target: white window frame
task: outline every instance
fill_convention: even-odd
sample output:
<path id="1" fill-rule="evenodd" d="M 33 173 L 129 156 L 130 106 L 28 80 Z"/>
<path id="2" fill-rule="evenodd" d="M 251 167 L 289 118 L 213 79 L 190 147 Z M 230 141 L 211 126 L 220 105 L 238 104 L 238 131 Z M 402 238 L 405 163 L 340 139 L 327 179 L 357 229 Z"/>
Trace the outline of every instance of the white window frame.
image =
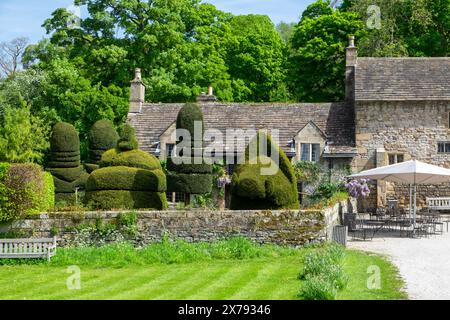
<path id="1" fill-rule="evenodd" d="M 319 143 L 300 143 L 300 160 L 305 161 L 317 163 L 320 161 L 320 154 L 321 152 Z M 303 153 L 303 145 L 308 145 L 308 151 L 307 160 L 304 160 Z M 318 146 L 318 154 L 316 160 L 313 159 L 313 146 Z"/>

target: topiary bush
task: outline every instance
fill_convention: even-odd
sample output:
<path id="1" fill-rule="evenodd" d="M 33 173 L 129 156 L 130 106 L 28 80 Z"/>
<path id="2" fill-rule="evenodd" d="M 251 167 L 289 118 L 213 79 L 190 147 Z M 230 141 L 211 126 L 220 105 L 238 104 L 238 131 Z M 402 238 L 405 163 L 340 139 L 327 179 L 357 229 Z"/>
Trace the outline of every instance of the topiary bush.
<path id="1" fill-rule="evenodd" d="M 0 222 L 4 222 L 9 221 L 29 215 L 46 211 L 54 207 L 54 203 L 55 199 L 53 178 L 50 174 L 43 171 L 41 167 L 35 164 L 8 164 L 2 163 L 0 166 Z"/>
<path id="2" fill-rule="evenodd" d="M 96 122 L 92 127 L 89 133 L 88 139 L 89 143 L 89 157 L 90 163 L 85 165 L 86 169 L 89 173 L 98 168 L 98 163 L 101 159 L 104 152 L 113 148 L 116 147 L 117 143 L 119 139 L 119 136 L 112 122 L 106 119 L 103 119 Z"/>
<path id="3" fill-rule="evenodd" d="M 99 168 L 92 172 L 87 181 L 86 190 L 85 203 L 92 207 L 100 209 L 136 209 L 141 208 L 162 210 L 167 208 L 167 201 L 165 193 L 167 189 L 166 182 L 166 177 L 159 161 L 156 157 L 145 152 L 137 149 L 137 141 L 134 135 L 134 130 L 124 128 L 122 132 L 116 148 L 106 151 L 99 162 Z"/>
<path id="4" fill-rule="evenodd" d="M 55 124 L 53 129 L 50 141 L 51 147 L 50 162 L 49 160 L 46 170 L 52 174 L 54 178 L 56 197 L 56 201 L 63 201 L 69 204 L 75 203 L 75 189 L 78 188 L 82 190 L 84 189 L 88 174 L 84 170 L 80 162 L 80 144 L 77 130 L 70 124 L 62 122 Z M 74 201 L 66 201 L 69 199 L 74 199 Z"/>
<path id="5" fill-rule="evenodd" d="M 170 158 L 167 161 L 167 169 L 169 173 L 167 176 L 168 191 L 177 192 L 185 193 L 185 205 L 189 204 L 191 194 L 203 194 L 211 192 L 212 188 L 212 165 L 204 163 L 196 164 L 193 156 L 195 151 L 192 149 L 191 152 L 192 156 L 189 163 L 185 163 L 179 159 L 180 161 Z M 203 120 L 203 115 L 200 108 L 197 104 L 189 103 L 183 106 L 177 115 L 176 126 L 177 130 L 183 129 L 189 131 L 191 138 L 191 149 L 195 144 L 194 139 L 195 135 L 194 134 L 195 122 L 201 122 L 201 129 L 202 127 L 201 137 L 203 138 L 204 127 Z M 204 150 L 200 150 L 202 155 Z M 201 142 L 202 148 L 203 146 L 203 142 Z"/>
<path id="6" fill-rule="evenodd" d="M 138 149 L 138 143 L 137 139 L 135 135 L 135 130 L 131 125 L 127 124 L 126 123 L 122 129 L 120 137 L 117 144 L 117 148 L 121 151 L 129 151 L 131 150 Z"/>
<path id="7" fill-rule="evenodd" d="M 235 210 L 242 209 L 295 209 L 299 208 L 297 185 L 296 179 L 293 168 L 289 160 L 285 154 L 279 147 L 274 144 L 269 136 L 262 132 L 258 132 L 257 136 L 249 143 L 244 154 L 244 164 L 237 165 L 232 178 L 231 193 L 232 195 L 230 207 Z M 262 169 L 271 166 L 277 167 L 277 164 L 269 157 L 272 153 L 272 148 L 277 148 L 279 162 L 276 173 L 272 175 L 262 175 Z M 259 155 L 259 139 L 266 139 L 267 145 L 267 156 Z M 252 144 L 256 144 L 255 148 L 258 152 L 259 157 L 250 159 L 253 155 L 248 154 Z"/>
<path id="8" fill-rule="evenodd" d="M 108 167 L 97 170 L 91 174 L 86 187 L 87 191 L 94 190 L 119 190 L 142 191 L 150 191 L 163 192 L 167 189 L 166 184 L 166 178 L 161 170 L 148 170 L 137 168 L 119 166 L 117 167 Z"/>
<path id="9" fill-rule="evenodd" d="M 99 162 L 99 167 L 119 166 L 123 166 L 139 168 L 150 170 L 162 170 L 161 164 L 157 158 L 150 154 L 139 149 L 122 152 L 117 149 L 111 149 L 104 153 L 101 160 Z"/>

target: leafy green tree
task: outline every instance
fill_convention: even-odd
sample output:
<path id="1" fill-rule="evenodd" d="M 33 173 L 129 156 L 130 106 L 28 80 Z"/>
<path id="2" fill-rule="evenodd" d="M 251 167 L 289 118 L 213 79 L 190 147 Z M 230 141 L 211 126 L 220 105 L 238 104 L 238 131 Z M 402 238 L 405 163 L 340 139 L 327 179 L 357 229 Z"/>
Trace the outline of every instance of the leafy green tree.
<path id="1" fill-rule="evenodd" d="M 360 41 L 359 46 L 362 54 L 366 56 L 448 56 L 450 52 L 449 44 L 450 34 L 450 0 L 346 0 L 341 8 L 344 11 L 357 13 L 362 21 L 367 25 L 368 20 L 370 20 L 375 12 L 370 10 L 369 7 L 375 5 L 379 8 L 380 18 L 379 28 L 368 28 L 368 34 Z"/>
<path id="2" fill-rule="evenodd" d="M 284 52 L 285 46 L 281 37 L 278 33 L 269 17 L 264 15 L 243 15 L 234 17 L 231 21 L 231 27 L 233 31 L 233 36 L 227 44 L 228 49 L 226 62 L 229 69 L 230 75 L 234 82 L 239 81 L 245 85 L 245 90 L 239 90 L 242 94 L 234 99 L 237 101 L 272 101 L 282 86 L 285 79 L 285 72 L 284 67 L 285 59 Z"/>
<path id="3" fill-rule="evenodd" d="M 0 161 L 19 163 L 36 162 L 41 163 L 43 159 L 44 153 L 48 148 L 49 144 L 48 140 L 50 129 L 40 118 L 31 115 L 29 108 L 25 105 L 21 107 L 15 108 L 8 106 L 3 109 L 3 114 L 0 121 Z"/>
<path id="4" fill-rule="evenodd" d="M 329 1 L 319 0 L 306 9 L 301 20 L 295 29 L 291 42 L 292 54 L 290 58 L 289 83 L 292 93 L 297 100 L 308 102 L 341 101 L 344 97 L 345 49 L 348 44 L 348 35 L 355 35 L 359 40 L 365 33 L 362 22 L 356 13 L 335 11 L 329 6 Z"/>
<path id="5" fill-rule="evenodd" d="M 286 44 L 288 44 L 292 36 L 296 23 L 287 23 L 283 21 L 276 25 L 276 28 L 281 37 Z"/>

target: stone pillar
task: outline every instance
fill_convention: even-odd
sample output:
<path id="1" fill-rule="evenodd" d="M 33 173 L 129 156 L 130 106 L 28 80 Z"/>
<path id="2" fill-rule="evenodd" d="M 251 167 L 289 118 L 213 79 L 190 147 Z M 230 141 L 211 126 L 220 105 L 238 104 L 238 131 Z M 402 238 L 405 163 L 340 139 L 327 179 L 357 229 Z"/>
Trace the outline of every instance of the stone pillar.
<path id="1" fill-rule="evenodd" d="M 377 180 L 377 206 L 385 206 L 386 202 L 386 197 L 387 185 L 385 181 Z M 387 154 L 385 149 L 383 148 L 378 148 L 376 151 L 376 168 L 384 166 L 388 165 L 387 164 Z"/>
<path id="2" fill-rule="evenodd" d="M 135 70 L 135 78 L 131 82 L 130 98 L 130 102 L 129 113 L 140 113 L 142 109 L 142 106 L 145 101 L 145 86 L 142 80 L 141 71 L 141 69 L 137 68 Z"/>
<path id="3" fill-rule="evenodd" d="M 354 102 L 355 98 L 355 70 L 357 63 L 357 49 L 355 46 L 355 40 L 354 36 L 349 36 L 349 45 L 346 49 L 346 66 L 345 81 L 345 85 L 346 101 Z"/>

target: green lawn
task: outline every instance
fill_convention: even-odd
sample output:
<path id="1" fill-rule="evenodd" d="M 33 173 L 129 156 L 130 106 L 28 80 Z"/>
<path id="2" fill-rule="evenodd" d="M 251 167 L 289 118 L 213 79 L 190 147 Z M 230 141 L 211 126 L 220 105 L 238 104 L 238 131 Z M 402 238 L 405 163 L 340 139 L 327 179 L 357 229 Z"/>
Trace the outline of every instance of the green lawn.
<path id="1" fill-rule="evenodd" d="M 299 249 L 297 253 L 285 256 L 256 258 L 243 260 L 226 260 L 214 259 L 198 262 L 166 264 L 132 264 L 121 267 L 106 267 L 91 265 L 81 265 L 81 290 L 68 290 L 66 286 L 67 267 L 43 263 L 35 264 L 0 265 L 0 299 L 203 299 L 296 299 L 301 283 L 298 279 L 302 257 L 305 251 Z M 350 278 L 348 285 L 339 295 L 338 299 L 403 299 L 407 296 L 401 290 L 403 284 L 398 278 L 397 270 L 381 257 L 354 251 L 348 251 L 344 263 L 345 270 Z M 367 268 L 371 265 L 378 265 L 381 270 L 382 285 L 380 290 L 369 290 L 366 285 L 367 277 Z"/>

